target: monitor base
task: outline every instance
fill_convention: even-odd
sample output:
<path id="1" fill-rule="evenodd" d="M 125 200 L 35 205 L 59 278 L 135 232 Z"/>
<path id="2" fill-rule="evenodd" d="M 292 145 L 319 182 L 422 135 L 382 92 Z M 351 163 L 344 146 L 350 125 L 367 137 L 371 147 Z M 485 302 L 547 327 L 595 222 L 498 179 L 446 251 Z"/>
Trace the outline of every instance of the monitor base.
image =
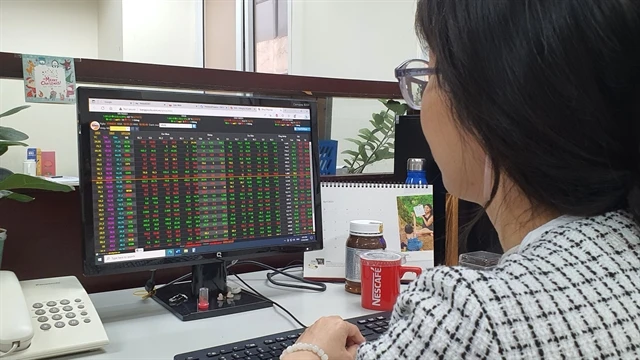
<path id="1" fill-rule="evenodd" d="M 240 294 L 231 294 L 226 284 L 226 264 L 221 261 L 213 263 L 193 266 L 191 282 L 178 283 L 159 288 L 154 295 L 153 299 L 182 321 L 188 321 L 227 315 L 272 307 L 271 302 L 248 292 L 243 290 Z M 209 308 L 205 310 L 198 310 L 198 294 L 201 287 L 209 287 Z M 170 299 L 179 299 L 175 301 Z"/>

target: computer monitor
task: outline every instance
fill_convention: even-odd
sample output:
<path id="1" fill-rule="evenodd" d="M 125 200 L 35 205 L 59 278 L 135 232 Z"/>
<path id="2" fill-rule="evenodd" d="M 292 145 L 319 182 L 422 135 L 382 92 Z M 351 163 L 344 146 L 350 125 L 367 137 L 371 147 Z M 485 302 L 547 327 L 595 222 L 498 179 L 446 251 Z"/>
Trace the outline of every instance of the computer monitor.
<path id="1" fill-rule="evenodd" d="M 313 101 L 150 91 L 89 88 L 80 87 L 78 91 L 78 112 L 80 187 L 83 215 L 84 271 L 86 275 L 102 275 L 192 265 L 192 282 L 159 289 L 154 298 L 180 318 L 189 320 L 272 305 L 243 292 L 240 299 L 215 302 L 219 293 L 226 297 L 226 272 L 228 261 L 290 252 L 322 249 L 319 169 L 317 151 L 316 105 Z M 210 290 L 210 310 L 196 311 L 197 295 L 202 286 Z"/>

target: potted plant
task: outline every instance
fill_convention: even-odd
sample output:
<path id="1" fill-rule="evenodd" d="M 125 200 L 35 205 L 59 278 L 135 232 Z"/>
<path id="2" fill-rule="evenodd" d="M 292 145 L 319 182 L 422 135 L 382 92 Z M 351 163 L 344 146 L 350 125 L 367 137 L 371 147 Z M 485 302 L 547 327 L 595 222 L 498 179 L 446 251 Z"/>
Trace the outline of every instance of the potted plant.
<path id="1" fill-rule="evenodd" d="M 73 187 L 66 185 L 55 183 L 39 177 L 35 177 L 22 174 L 15 174 L 7 169 L 0 167 L 0 200 L 5 199 L 13 200 L 21 202 L 28 202 L 35 199 L 27 195 L 14 192 L 15 189 L 38 189 L 52 191 L 59 191 L 66 192 L 73 191 Z M 7 152 L 9 146 L 28 146 L 24 141 L 28 139 L 28 135 L 9 127 L 0 126 L 0 156 Z M 2 228 L 0 223 L 0 265 L 1 267 L 4 244 L 7 238 L 7 230 Z M 17 113 L 29 107 L 29 105 L 24 105 L 9 110 L 0 114 L 0 118 L 6 117 Z"/>
<path id="2" fill-rule="evenodd" d="M 355 151 L 350 149 L 342 152 L 350 157 L 343 160 L 347 164 L 349 173 L 354 174 L 364 173 L 365 168 L 372 164 L 380 161 L 394 158 L 395 122 L 398 116 L 405 115 L 408 109 L 407 105 L 394 100 L 378 100 L 387 108 L 377 113 L 373 113 L 370 122 L 371 128 L 363 128 L 359 130 L 358 139 L 352 138 L 347 138 L 346 140 L 356 145 Z"/>

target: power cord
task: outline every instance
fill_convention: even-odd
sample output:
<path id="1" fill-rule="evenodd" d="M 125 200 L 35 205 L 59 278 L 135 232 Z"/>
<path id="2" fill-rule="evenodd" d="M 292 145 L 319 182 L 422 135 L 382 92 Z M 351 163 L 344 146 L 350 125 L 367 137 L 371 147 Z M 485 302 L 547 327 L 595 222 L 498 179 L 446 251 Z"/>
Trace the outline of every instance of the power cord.
<path id="1" fill-rule="evenodd" d="M 261 298 L 284 311 L 287 315 L 299 325 L 303 328 L 307 328 L 308 327 L 297 318 L 288 310 L 283 306 L 265 296 L 251 286 L 236 274 L 233 270 L 229 269 L 232 265 L 228 266 L 228 271 L 238 280 L 253 293 L 253 295 L 257 296 Z"/>
<path id="2" fill-rule="evenodd" d="M 293 262 L 281 269 L 278 269 L 263 263 L 251 260 L 244 260 L 242 261 L 233 261 L 227 268 L 228 271 L 233 266 L 245 264 L 254 265 L 270 271 L 266 276 L 268 281 L 275 286 L 322 292 L 326 291 L 326 284 L 320 282 L 304 279 L 303 277 L 291 274 L 285 271 L 300 267 L 300 265 L 293 265 Z M 272 279 L 278 275 L 282 275 L 307 285 L 292 284 L 279 281 Z"/>
<path id="3" fill-rule="evenodd" d="M 11 349 L 6 352 L 0 352 L 0 357 L 8 356 L 9 355 L 16 351 L 19 346 L 19 343 L 20 342 L 16 341 L 12 343 L 12 345 Z"/>
<path id="4" fill-rule="evenodd" d="M 150 279 L 146 282 L 144 290 L 139 290 L 133 293 L 134 295 L 139 296 L 144 300 L 153 297 L 158 290 L 165 287 L 170 286 L 178 282 L 187 279 L 193 274 L 190 272 L 171 281 L 161 286 L 156 288 L 155 279 L 155 274 L 156 270 L 152 270 Z"/>
<path id="5" fill-rule="evenodd" d="M 287 315 L 303 328 L 308 327 L 298 319 L 288 310 L 283 306 L 263 295 L 251 286 L 231 269 L 237 265 L 248 264 L 257 266 L 271 271 L 267 273 L 267 280 L 274 285 L 284 287 L 322 292 L 326 290 L 326 284 L 320 282 L 308 280 L 301 277 L 285 272 L 288 270 L 301 267 L 295 264 L 298 261 L 293 261 L 283 268 L 279 269 L 266 264 L 251 260 L 240 261 L 236 260 L 227 265 L 227 271 L 239 281 L 250 291 L 256 296 L 261 298 L 284 311 Z M 160 289 L 174 284 L 188 278 L 193 274 L 191 272 L 177 278 L 162 286 L 156 288 L 155 279 L 155 274 L 156 270 L 152 270 L 150 278 L 145 285 L 145 289 L 134 292 L 134 295 L 142 297 L 143 300 L 150 298 Z M 286 283 L 274 280 L 273 277 L 277 275 L 282 275 L 308 285 L 299 285 Z"/>

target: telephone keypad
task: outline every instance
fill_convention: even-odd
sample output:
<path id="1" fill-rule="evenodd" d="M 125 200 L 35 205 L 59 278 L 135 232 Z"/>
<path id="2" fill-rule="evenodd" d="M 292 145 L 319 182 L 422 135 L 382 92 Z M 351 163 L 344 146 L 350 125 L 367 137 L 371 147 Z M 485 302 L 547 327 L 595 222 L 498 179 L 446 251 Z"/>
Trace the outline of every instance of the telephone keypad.
<path id="1" fill-rule="evenodd" d="M 63 299 L 58 302 L 53 300 L 40 303 L 40 302 L 32 304 L 33 309 L 35 309 L 34 313 L 39 317 L 36 318 L 40 325 L 40 329 L 44 331 L 50 330 L 54 327 L 59 329 L 63 328 L 67 325 L 74 327 L 83 323 L 87 324 L 91 322 L 88 312 L 84 310 L 86 306 L 82 303 L 82 299 L 77 298 L 73 300 L 73 306 L 71 301 L 67 299 Z M 48 313 L 52 314 L 50 318 L 44 315 Z M 69 320 L 66 324 L 63 320 L 65 318 Z M 51 318 L 54 323 L 47 323 Z M 59 303 L 63 307 L 57 307 Z"/>

